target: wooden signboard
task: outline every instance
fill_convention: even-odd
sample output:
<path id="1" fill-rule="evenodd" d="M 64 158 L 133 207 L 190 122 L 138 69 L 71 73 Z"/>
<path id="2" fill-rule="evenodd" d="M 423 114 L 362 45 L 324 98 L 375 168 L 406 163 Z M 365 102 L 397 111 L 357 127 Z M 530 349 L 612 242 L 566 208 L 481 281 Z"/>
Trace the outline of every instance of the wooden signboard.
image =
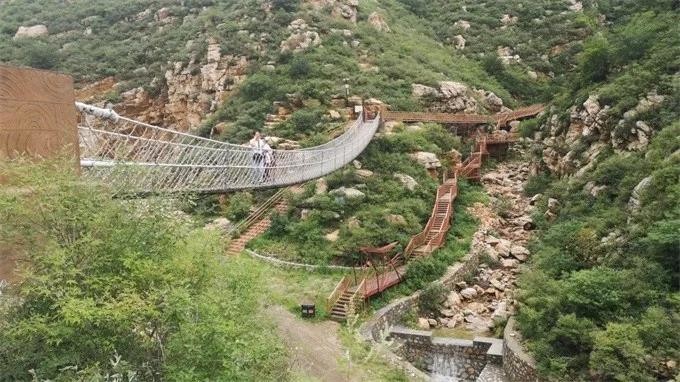
<path id="1" fill-rule="evenodd" d="M 46 158 L 65 153 L 73 153 L 75 163 L 79 157 L 76 113 L 73 80 L 70 76 L 40 70 L 12 67 L 0 65 L 0 160 L 15 158 L 23 155 L 35 158 Z"/>

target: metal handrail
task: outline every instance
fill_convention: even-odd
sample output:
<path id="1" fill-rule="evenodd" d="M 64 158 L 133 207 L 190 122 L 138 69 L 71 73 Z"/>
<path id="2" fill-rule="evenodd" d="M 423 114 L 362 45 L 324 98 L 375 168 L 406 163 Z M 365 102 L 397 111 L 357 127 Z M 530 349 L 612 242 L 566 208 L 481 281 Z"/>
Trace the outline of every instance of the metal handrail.
<path id="1" fill-rule="evenodd" d="M 365 294 L 363 290 L 366 282 L 366 278 L 363 278 L 356 288 L 350 299 L 348 303 L 348 315 L 352 315 L 356 313 L 356 308 L 357 300 L 359 296 L 361 297 L 359 301 L 363 301 Z"/>
<path id="2" fill-rule="evenodd" d="M 261 220 L 265 212 L 266 212 L 275 204 L 281 200 L 286 190 L 285 188 L 279 190 L 272 196 L 263 203 L 259 205 L 259 207 L 248 216 L 233 227 L 227 233 L 228 236 L 240 235 L 244 230 L 249 228 L 253 224 L 257 221 Z"/>

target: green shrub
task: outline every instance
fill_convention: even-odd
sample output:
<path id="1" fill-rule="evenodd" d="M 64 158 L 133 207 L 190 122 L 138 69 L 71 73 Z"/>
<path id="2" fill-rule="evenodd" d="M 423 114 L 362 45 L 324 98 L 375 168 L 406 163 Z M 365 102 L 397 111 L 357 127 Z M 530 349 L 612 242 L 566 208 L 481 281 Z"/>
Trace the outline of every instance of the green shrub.
<path id="1" fill-rule="evenodd" d="M 436 315 L 440 309 L 441 305 L 446 299 L 448 292 L 446 288 L 441 283 L 434 283 L 429 285 L 422 291 L 418 300 L 418 306 L 421 314 L 430 315 Z"/>
<path id="2" fill-rule="evenodd" d="M 623 324 L 609 323 L 604 331 L 596 332 L 594 340 L 594 344 L 589 365 L 591 369 L 601 376 L 601 378 L 620 381 L 655 381 L 656 379 L 646 370 L 644 358 L 646 353 L 635 327 L 630 324 Z"/>
<path id="3" fill-rule="evenodd" d="M 598 35 L 587 41 L 584 47 L 584 50 L 580 58 L 580 68 L 582 76 L 586 81 L 593 82 L 599 82 L 605 80 L 610 70 L 610 48 L 607 39 L 602 35 Z"/>
<path id="4" fill-rule="evenodd" d="M 253 205 L 253 199 L 251 194 L 247 192 L 237 192 L 230 197 L 228 201 L 228 205 L 225 212 L 227 217 L 231 220 L 236 222 L 241 220 L 247 217 Z"/>
<path id="5" fill-rule="evenodd" d="M 550 185 L 552 179 L 548 173 L 539 173 L 538 175 L 530 176 L 524 187 L 524 191 L 525 195 L 530 196 L 545 192 Z"/>
<path id="6" fill-rule="evenodd" d="M 107 189 L 80 181 L 72 171 L 72 160 L 34 164 L 0 163 L 0 173 L 9 186 L 0 189 L 0 246 L 3 252 L 9 250 L 22 261 L 21 281 L 3 293 L 0 309 L 0 373 L 5 380 L 104 380 L 114 375 L 134 375 L 135 380 L 279 380 L 286 377 L 284 349 L 264 320 L 258 318 L 260 274 L 220 262 L 223 246 L 215 235 L 203 230 L 194 231 L 184 223 L 171 218 L 166 208 L 149 199 L 143 204 L 113 199 Z M 30 189 L 31 193 L 16 193 L 16 189 Z M 243 323 L 243 317 L 254 318 Z"/>

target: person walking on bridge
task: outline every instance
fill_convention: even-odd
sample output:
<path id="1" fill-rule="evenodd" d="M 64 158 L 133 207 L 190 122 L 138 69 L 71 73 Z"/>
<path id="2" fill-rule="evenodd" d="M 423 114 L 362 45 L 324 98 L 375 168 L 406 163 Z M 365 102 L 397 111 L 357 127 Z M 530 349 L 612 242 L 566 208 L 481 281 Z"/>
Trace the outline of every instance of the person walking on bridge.
<path id="1" fill-rule="evenodd" d="M 250 140 L 249 145 L 251 149 L 251 154 L 253 170 L 253 177 L 254 181 L 258 182 L 262 181 L 264 176 L 265 156 L 267 151 L 271 151 L 271 148 L 261 136 L 260 132 L 256 131 L 252 139 Z"/>

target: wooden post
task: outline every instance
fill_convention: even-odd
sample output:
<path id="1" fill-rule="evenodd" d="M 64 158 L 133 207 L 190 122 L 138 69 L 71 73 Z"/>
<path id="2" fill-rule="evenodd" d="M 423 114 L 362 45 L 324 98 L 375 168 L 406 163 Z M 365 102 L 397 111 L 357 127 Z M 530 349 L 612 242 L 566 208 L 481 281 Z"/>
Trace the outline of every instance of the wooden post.
<path id="1" fill-rule="evenodd" d="M 74 162 L 78 166 L 79 152 L 73 79 L 66 75 L 46 71 L 0 65 L 0 160 L 12 159 L 21 156 L 36 158 L 50 158 L 65 153 L 73 154 Z"/>

